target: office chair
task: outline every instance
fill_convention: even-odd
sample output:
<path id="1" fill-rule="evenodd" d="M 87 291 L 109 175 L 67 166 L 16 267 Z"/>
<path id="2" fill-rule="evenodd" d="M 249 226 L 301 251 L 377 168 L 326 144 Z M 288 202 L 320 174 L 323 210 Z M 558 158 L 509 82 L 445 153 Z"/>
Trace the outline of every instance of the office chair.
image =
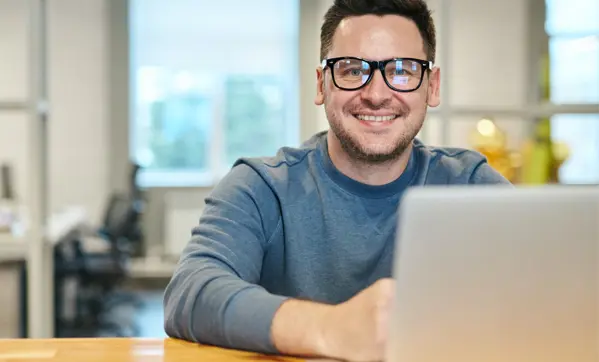
<path id="1" fill-rule="evenodd" d="M 108 252 L 100 253 L 90 253 L 83 252 L 85 265 L 81 280 L 85 286 L 97 288 L 100 298 L 90 302 L 89 306 L 94 314 L 98 316 L 100 324 L 106 325 L 113 324 L 108 320 L 118 306 L 130 306 L 138 309 L 141 305 L 140 300 L 132 294 L 117 293 L 117 288 L 123 284 L 128 277 L 129 262 L 136 242 L 135 238 L 139 235 L 139 222 L 140 214 L 134 201 L 129 195 L 113 194 L 110 200 L 106 213 L 103 227 L 99 230 L 98 235 L 109 243 Z M 132 335 L 137 335 L 137 328 L 133 325 L 119 328 L 131 329 Z M 123 335 L 121 331 L 117 331 L 116 335 Z"/>
<path id="2" fill-rule="evenodd" d="M 121 307 L 130 307 L 134 309 L 141 307 L 141 300 L 133 294 L 118 293 L 118 289 L 128 277 L 129 262 L 131 257 L 132 244 L 136 242 L 132 237 L 139 235 L 139 222 L 140 214 L 131 196 L 122 194 L 112 194 L 106 209 L 103 224 L 95 233 L 87 238 L 71 240 L 55 248 L 55 269 L 57 317 L 57 336 L 89 336 L 101 332 L 111 336 L 126 337 L 139 335 L 139 331 L 133 321 L 114 320 L 115 310 Z M 74 316 L 65 317 L 65 311 L 61 309 L 68 298 L 75 299 L 74 307 L 76 311 Z M 86 241 L 91 241 L 90 237 L 105 244 L 106 248 L 100 251 L 91 251 L 86 248 Z M 76 295 L 65 298 L 65 284 L 70 281 L 78 286 Z"/>
<path id="3" fill-rule="evenodd" d="M 115 336 L 134 336 L 139 334 L 133 321 L 127 323 L 111 318 L 119 307 L 139 308 L 142 304 L 139 298 L 132 294 L 118 293 L 118 289 L 128 278 L 129 263 L 132 256 L 143 250 L 143 234 L 140 227 L 140 221 L 145 201 L 136 181 L 140 166 L 132 164 L 127 193 L 112 193 L 106 208 L 102 224 L 98 229 L 80 238 L 66 241 L 55 249 L 56 317 L 56 336 L 87 336 L 98 331 Z M 64 309 L 66 299 L 74 300 L 75 313 L 66 313 Z M 65 296 L 68 282 L 77 286 L 76 296 Z M 90 250 L 88 244 L 92 241 L 102 246 L 101 250 Z"/>
<path id="4" fill-rule="evenodd" d="M 144 194 L 137 181 L 137 178 L 142 167 L 135 163 L 131 163 L 131 170 L 129 175 L 128 192 L 131 198 L 132 206 L 138 216 L 143 215 L 147 201 Z M 136 257 L 141 257 L 145 255 L 145 242 L 143 233 L 141 227 L 139 220 L 129 229 L 127 237 L 130 242 L 131 256 Z"/>

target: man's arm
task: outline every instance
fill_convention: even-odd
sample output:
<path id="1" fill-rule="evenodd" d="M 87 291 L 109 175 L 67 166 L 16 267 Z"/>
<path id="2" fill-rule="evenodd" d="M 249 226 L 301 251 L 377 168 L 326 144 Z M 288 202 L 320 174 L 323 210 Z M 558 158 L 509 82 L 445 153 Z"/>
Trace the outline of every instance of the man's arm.
<path id="1" fill-rule="evenodd" d="M 239 165 L 216 187 L 207 201 L 199 226 L 194 229 L 192 239 L 185 249 L 177 268 L 166 289 L 164 297 L 165 329 L 168 335 L 175 338 L 236 349 L 302 356 L 319 356 L 358 361 L 379 360 L 382 355 L 386 330 L 384 326 L 387 316 L 390 297 L 390 280 L 379 281 L 346 302 L 335 306 L 297 300 L 271 294 L 258 284 L 262 270 L 262 260 L 270 239 L 281 224 L 278 201 L 270 188 L 254 170 L 245 165 Z"/>
<path id="2" fill-rule="evenodd" d="M 242 164 L 235 167 L 214 189 L 206 201 L 206 206 L 198 226 L 194 229 L 192 238 L 184 250 L 174 274 L 165 291 L 164 299 L 165 331 L 171 337 L 220 346 L 264 352 L 276 352 L 270 337 L 271 322 L 276 311 L 286 298 L 271 294 L 258 285 L 262 269 L 262 260 L 270 239 L 280 222 L 279 206 L 274 194 L 262 178 L 249 166 Z"/>

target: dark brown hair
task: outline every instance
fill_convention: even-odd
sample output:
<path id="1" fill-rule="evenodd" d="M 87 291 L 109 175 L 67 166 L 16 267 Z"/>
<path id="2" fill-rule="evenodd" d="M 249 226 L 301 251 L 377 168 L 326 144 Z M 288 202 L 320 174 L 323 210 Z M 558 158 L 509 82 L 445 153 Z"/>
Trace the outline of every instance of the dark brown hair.
<path id="1" fill-rule="evenodd" d="M 335 0 L 334 3 L 325 14 L 320 36 L 321 40 L 320 60 L 324 59 L 331 48 L 334 35 L 337 28 L 342 20 L 349 17 L 367 15 L 398 15 L 411 20 L 415 23 L 424 41 L 424 47 L 428 60 L 435 62 L 436 44 L 436 32 L 435 27 L 430 10 L 424 0 Z"/>

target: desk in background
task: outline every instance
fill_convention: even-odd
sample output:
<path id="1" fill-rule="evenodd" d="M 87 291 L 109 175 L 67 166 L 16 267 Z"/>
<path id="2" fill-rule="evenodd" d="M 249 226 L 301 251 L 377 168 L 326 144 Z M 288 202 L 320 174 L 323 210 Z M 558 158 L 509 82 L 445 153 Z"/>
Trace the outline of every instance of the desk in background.
<path id="1" fill-rule="evenodd" d="M 24 241 L 16 239 L 10 234 L 5 233 L 0 233 L 0 262 L 10 261 L 8 262 L 25 260 L 27 256 L 27 245 Z"/>
<path id="2" fill-rule="evenodd" d="M 88 218 L 85 209 L 80 207 L 69 207 L 62 211 L 52 214 L 48 221 L 48 231 L 46 235 L 46 240 L 50 247 L 69 237 L 74 233 L 88 227 Z M 22 230 L 19 235 L 14 236 L 7 233 L 0 233 L 0 262 L 6 261 L 26 260 L 28 253 L 28 244 L 25 239 L 26 235 L 25 230 Z"/>
<path id="3" fill-rule="evenodd" d="M 4 293 L 3 298 L 14 296 L 10 302 L 0 299 L 0 305 L 6 307 L 0 314 L 0 321 L 7 321 L 10 316 L 11 322 L 3 327 L 9 331 L 0 330 L 0 335 L 19 335 L 23 333 L 15 330 L 14 315 L 21 315 L 21 324 L 28 323 L 28 327 L 22 325 L 20 329 L 27 329 L 37 335 L 43 334 L 50 335 L 53 328 L 53 302 L 54 298 L 53 269 L 53 255 L 52 250 L 54 246 L 64 240 L 72 237 L 87 227 L 88 218 L 85 209 L 80 207 L 69 207 L 60 212 L 54 213 L 49 217 L 46 238 L 46 244 L 42 253 L 43 257 L 42 276 L 32 276 L 27 281 L 33 283 L 32 287 L 36 292 L 37 298 L 21 288 L 8 287 L 9 293 Z M 30 258 L 32 244 L 26 241 L 27 234 L 26 230 L 22 230 L 20 235 L 0 234 L 0 262 L 1 266 L 0 270 L 3 274 L 1 280 L 13 286 L 14 277 L 19 277 L 15 270 L 26 269 Z M 41 320 L 33 320 L 24 316 L 35 315 L 39 316 Z M 25 310 L 15 310 L 15 305 L 26 305 Z M 13 306 L 12 310 L 8 310 L 9 306 Z M 26 297 L 31 300 L 21 300 Z M 10 270 L 6 269 L 11 265 Z"/>
<path id="4" fill-rule="evenodd" d="M 275 356 L 269 356 L 253 353 L 200 345 L 183 341 L 171 339 L 136 339 L 120 338 L 93 339 L 14 339 L 0 340 L 0 361 L 37 362 L 78 362 L 82 361 L 91 362 L 101 361 L 120 362 L 130 361 L 143 362 L 176 362 L 191 361 L 198 362 L 202 361 L 219 362 L 251 362 L 255 361 L 266 362 L 270 361 L 285 362 L 296 362 L 301 360 L 291 358 Z"/>
<path id="5" fill-rule="evenodd" d="M 176 268 L 177 261 L 172 259 L 150 256 L 149 257 L 135 258 L 131 260 L 130 273 L 131 278 L 136 279 L 165 279 L 167 280 L 171 278 Z"/>

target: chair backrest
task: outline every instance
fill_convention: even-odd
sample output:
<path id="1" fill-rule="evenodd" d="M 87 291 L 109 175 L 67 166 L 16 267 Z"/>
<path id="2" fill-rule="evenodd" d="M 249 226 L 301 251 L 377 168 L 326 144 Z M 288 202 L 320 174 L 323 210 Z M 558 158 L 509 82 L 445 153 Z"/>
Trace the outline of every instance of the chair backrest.
<path id="1" fill-rule="evenodd" d="M 135 163 L 131 163 L 131 169 L 129 179 L 129 191 L 133 199 L 136 200 L 142 199 L 142 192 L 137 182 L 137 176 L 139 175 L 139 171 L 141 168 L 141 166 Z"/>
<path id="2" fill-rule="evenodd" d="M 122 194 L 115 193 L 111 197 L 105 214 L 102 232 L 112 240 L 116 240 L 128 237 L 134 233 L 138 226 L 139 214 L 134 200 L 129 196 Z"/>

